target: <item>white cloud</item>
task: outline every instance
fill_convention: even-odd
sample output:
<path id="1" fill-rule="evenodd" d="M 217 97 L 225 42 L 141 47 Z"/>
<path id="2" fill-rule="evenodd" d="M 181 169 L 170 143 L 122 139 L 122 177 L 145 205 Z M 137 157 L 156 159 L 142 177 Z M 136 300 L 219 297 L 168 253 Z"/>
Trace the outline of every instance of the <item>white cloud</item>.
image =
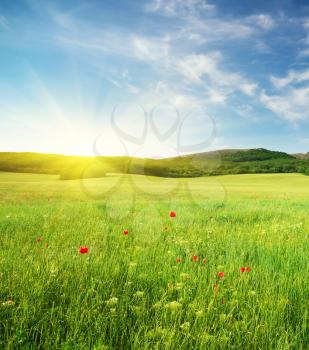
<path id="1" fill-rule="evenodd" d="M 288 75 L 287 76 L 283 78 L 279 78 L 272 76 L 271 77 L 271 81 L 276 88 L 283 88 L 291 84 L 301 83 L 309 80 L 309 68 L 308 70 L 302 71 L 301 72 L 289 71 Z"/>
<path id="2" fill-rule="evenodd" d="M 231 39 L 236 40 L 248 38 L 256 32 L 256 28 L 251 25 L 252 23 L 246 19 L 222 19 L 216 15 L 215 6 L 204 0 L 153 0 L 150 4 L 146 6 L 146 11 L 151 12 L 160 13 L 166 16 L 176 16 L 182 23 L 182 30 L 173 33 L 173 39 L 177 39 L 183 42 L 184 40 L 194 42 L 197 44 L 202 44 L 206 42 L 221 41 L 225 41 Z"/>
<path id="3" fill-rule="evenodd" d="M 309 80 L 309 69 L 302 71 L 289 71 L 285 77 L 281 78 L 271 76 L 270 79 L 272 83 L 278 92 L 273 95 L 269 95 L 264 92 L 263 91 L 260 97 L 261 102 L 269 109 L 281 117 L 294 122 L 309 119 L 309 88 L 308 84 Z"/>
<path id="4" fill-rule="evenodd" d="M 201 44 L 208 42 L 222 42 L 230 40 L 243 40 L 248 38 L 252 36 L 256 32 L 255 28 L 240 20 L 224 20 L 217 18 L 204 18 L 202 19 L 196 16 L 187 20 L 187 22 L 182 32 L 182 40 L 186 40 L 187 38 L 196 39 L 194 40 Z"/>
<path id="5" fill-rule="evenodd" d="M 182 75 L 189 81 L 195 83 L 202 83 L 202 79 L 205 75 L 212 76 L 216 74 L 218 61 L 221 53 L 215 52 L 216 53 L 205 55 L 200 54 L 198 55 L 193 54 L 185 57 L 176 62 L 176 68 L 178 72 Z"/>
<path id="6" fill-rule="evenodd" d="M 165 81 L 159 81 L 155 86 L 153 90 L 153 94 L 158 97 L 158 101 L 165 101 L 176 107 L 178 109 L 183 113 L 185 113 L 194 110 L 199 110 L 205 108 L 205 99 L 200 98 L 184 92 L 181 92 L 178 87 L 171 84 Z"/>
<path id="7" fill-rule="evenodd" d="M 168 64 L 169 52 L 169 38 L 158 39 L 158 38 L 145 37 L 137 35 L 133 35 L 131 45 L 129 41 L 126 44 L 132 46 L 135 57 L 141 60 L 151 62 L 156 62 L 161 61 L 164 65 Z"/>
<path id="8" fill-rule="evenodd" d="M 217 16 L 214 13 L 207 16 L 202 17 L 198 15 L 190 16 L 187 17 L 181 34 L 182 40 L 190 40 L 198 44 L 217 42 L 226 42 L 230 40 L 245 40 L 251 37 L 259 38 L 261 30 L 269 30 L 273 28 L 277 25 L 274 19 L 269 14 L 262 14 L 243 18 L 223 19 Z M 265 53 L 267 47 L 267 52 L 269 52 L 269 48 L 264 42 L 263 46 L 260 41 L 260 47 Z"/>
<path id="9" fill-rule="evenodd" d="M 69 52 L 77 52 L 77 57 L 87 60 L 87 64 L 92 64 L 96 67 L 98 72 L 104 72 L 104 78 L 109 80 L 120 89 L 122 88 L 134 95 L 144 95 L 148 87 L 156 81 L 164 80 L 167 87 L 161 97 L 165 97 L 173 103 L 186 109 L 190 109 L 208 104 L 224 104 L 229 97 L 238 92 L 247 96 L 254 96 L 258 85 L 240 73 L 225 69 L 223 57 L 219 51 L 210 52 L 212 43 L 223 45 L 231 40 L 245 40 L 259 32 L 259 28 L 255 27 L 247 18 L 235 18 L 223 19 L 217 16 L 213 6 L 204 0 L 154 0 L 147 7 L 147 11 L 158 13 L 168 16 L 176 16 L 173 22 L 177 23 L 177 31 L 173 25 L 164 25 L 162 29 L 158 26 L 159 32 L 155 35 L 145 34 L 150 31 L 136 31 L 120 26 L 101 26 L 71 12 L 63 13 L 54 9 L 48 12 L 53 24 L 49 40 Z M 149 74 L 141 79 L 135 75 L 128 79 L 129 67 L 138 65 L 142 62 L 147 64 Z M 128 70 L 123 76 L 123 65 L 120 69 L 113 61 L 113 57 L 122 59 L 129 62 Z M 202 54 L 199 46 L 205 42 L 209 43 L 208 54 Z M 270 25 L 270 20 L 267 16 L 257 18 L 265 26 Z M 157 88 L 162 90 L 162 85 Z"/>
<path id="10" fill-rule="evenodd" d="M 265 30 L 269 30 L 274 28 L 276 25 L 276 23 L 272 17 L 268 14 L 260 14 L 258 15 L 249 16 L 248 18 L 248 21 L 253 23 L 255 25 Z"/>
<path id="11" fill-rule="evenodd" d="M 210 4 L 205 0 L 154 0 L 146 6 L 146 11 L 151 12 L 157 12 L 163 15 L 168 16 L 177 16 L 181 15 L 181 16 L 197 14 L 201 11 L 211 11 L 215 9 L 215 5 Z"/>
<path id="12" fill-rule="evenodd" d="M 220 90 L 211 88 L 207 90 L 206 95 L 212 103 L 217 104 L 224 104 L 226 100 L 227 96 L 227 95 L 221 92 Z"/>
<path id="13" fill-rule="evenodd" d="M 309 119 L 309 87 L 305 87 L 303 88 L 289 89 L 282 94 L 269 96 L 263 91 L 260 97 L 261 101 L 266 107 L 279 116 L 293 122 Z"/>
<path id="14" fill-rule="evenodd" d="M 258 85 L 256 83 L 244 82 L 239 85 L 239 89 L 246 95 L 249 96 L 253 96 L 255 92 L 258 87 Z M 240 77 L 239 79 L 241 80 L 244 79 Z"/>
<path id="15" fill-rule="evenodd" d="M 249 96 L 253 95 L 258 85 L 249 81 L 240 74 L 226 71 L 220 69 L 219 65 L 222 59 L 220 52 L 214 52 L 209 54 L 188 55 L 176 62 L 176 70 L 186 78 L 190 83 L 205 84 L 204 78 L 207 78 L 213 87 L 221 87 L 226 89 L 223 94 L 222 90 L 220 95 L 234 93 L 232 92 L 239 91 Z M 221 96 L 221 102 L 223 100 Z"/>
<path id="16" fill-rule="evenodd" d="M 178 85 L 178 93 L 182 95 L 181 79 L 186 78 L 186 88 L 190 88 L 193 96 L 198 92 L 194 90 L 199 85 L 203 86 L 200 93 L 208 97 L 209 102 L 223 104 L 229 96 L 237 91 L 249 96 L 253 96 L 258 86 L 238 73 L 227 71 L 221 68 L 223 57 L 219 51 L 212 52 L 205 54 L 187 54 L 187 52 L 195 51 L 196 40 L 224 40 L 228 38 L 234 39 L 247 37 L 252 34 L 252 29 L 247 25 L 237 21 L 222 21 L 218 19 L 209 19 L 205 22 L 198 20 L 196 16 L 187 22 L 187 27 L 180 34 L 170 31 L 160 36 L 149 36 L 131 32 L 126 33 L 119 28 L 115 30 L 100 30 L 89 23 L 79 21 L 69 16 L 59 16 L 53 12 L 53 17 L 58 26 L 63 30 L 55 37 L 58 43 L 68 50 L 73 49 L 84 50 L 86 55 L 91 55 L 91 60 L 98 56 L 97 65 L 102 67 L 104 61 L 98 59 L 108 54 L 122 56 L 147 63 L 152 70 L 152 75 L 165 74 L 166 79 L 174 79 L 175 85 Z M 127 89 L 131 93 L 135 94 L 139 92 L 133 79 L 129 84 L 122 84 L 116 74 L 111 79 Z M 194 42 L 192 46 L 186 44 L 183 40 L 188 40 L 187 33 L 192 36 L 188 39 Z M 82 35 L 75 29 L 83 28 Z M 197 5 L 197 2 L 190 2 L 190 6 Z M 92 56 L 92 51 L 96 54 Z"/>

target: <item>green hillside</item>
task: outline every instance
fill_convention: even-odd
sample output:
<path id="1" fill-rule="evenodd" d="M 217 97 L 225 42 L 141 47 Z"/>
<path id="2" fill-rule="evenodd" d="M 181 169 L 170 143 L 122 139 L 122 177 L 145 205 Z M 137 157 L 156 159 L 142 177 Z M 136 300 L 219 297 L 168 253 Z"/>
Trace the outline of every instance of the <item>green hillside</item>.
<path id="1" fill-rule="evenodd" d="M 235 174 L 270 173 L 298 173 L 309 174 L 309 159 L 302 157 L 298 157 L 281 152 L 272 151 L 264 149 L 248 149 L 244 150 L 224 150 L 201 153 L 172 158 L 160 159 L 120 157 L 84 157 L 49 154 L 0 152 L 0 171 L 33 173 L 52 174 L 60 175 L 60 179 L 92 178 L 105 176 L 108 173 L 121 173 L 140 174 L 165 177 L 197 177 L 201 176 Z"/>

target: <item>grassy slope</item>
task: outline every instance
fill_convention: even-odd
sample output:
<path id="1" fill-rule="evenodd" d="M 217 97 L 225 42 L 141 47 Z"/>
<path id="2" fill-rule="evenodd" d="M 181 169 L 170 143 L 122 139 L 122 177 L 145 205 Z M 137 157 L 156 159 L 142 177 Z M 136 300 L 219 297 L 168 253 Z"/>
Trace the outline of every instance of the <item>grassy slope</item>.
<path id="1" fill-rule="evenodd" d="M 254 149 L 250 150 L 228 150 L 204 153 L 180 157 L 165 159 L 146 159 L 123 157 L 83 157 L 26 153 L 0 153 L 0 170 L 7 171 L 34 173 L 59 174 L 62 179 L 69 179 L 101 177 L 108 173 L 115 172 L 122 173 L 141 174 L 165 177 L 195 177 L 207 175 L 241 174 L 244 173 L 291 173 L 295 172 L 309 174 L 309 159 L 299 159 L 285 153 L 270 151 L 263 149 Z"/>
<path id="2" fill-rule="evenodd" d="M 0 266 L 1 278 L 0 301 L 14 300 L 14 305 L 0 305 L 0 349 L 181 349 L 306 349 L 308 344 L 308 243 L 309 177 L 297 174 L 244 175 L 188 179 L 167 179 L 139 176 L 110 176 L 103 179 L 91 179 L 60 181 L 53 175 L 40 175 L 0 173 Z M 90 246 L 89 255 L 80 255 L 77 248 L 82 245 Z M 206 264 L 192 262 L 193 254 L 208 260 Z M 242 266 L 251 266 L 252 272 L 243 274 L 238 270 Z M 167 217 L 170 210 L 178 212 L 175 220 Z M 216 276 L 218 271 L 225 271 L 225 277 L 220 281 Z M 122 229 L 129 229 L 129 236 L 123 236 Z M 177 257 L 184 259 L 180 264 L 175 262 Z M 42 242 L 35 243 L 38 237 L 42 237 Z"/>

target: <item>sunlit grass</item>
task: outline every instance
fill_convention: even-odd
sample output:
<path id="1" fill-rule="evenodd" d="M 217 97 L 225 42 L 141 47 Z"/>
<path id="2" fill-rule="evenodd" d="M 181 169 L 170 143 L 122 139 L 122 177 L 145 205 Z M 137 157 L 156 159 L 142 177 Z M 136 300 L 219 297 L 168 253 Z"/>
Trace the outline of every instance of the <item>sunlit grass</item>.
<path id="1" fill-rule="evenodd" d="M 0 348 L 7 349 L 268 349 L 306 349 L 308 345 L 308 288 L 309 177 L 298 175 L 247 175 L 192 179 L 173 179 L 151 182 L 149 178 L 138 176 L 111 176 L 103 179 L 59 181 L 57 176 L 0 173 L 0 303 Z M 89 253 L 79 253 L 80 246 L 89 247 Z M 171 209 L 177 213 L 175 219 L 169 216 Z M 240 267 L 250 267 L 251 271 L 241 272 Z M 224 272 L 224 277 L 218 277 L 218 272 Z"/>

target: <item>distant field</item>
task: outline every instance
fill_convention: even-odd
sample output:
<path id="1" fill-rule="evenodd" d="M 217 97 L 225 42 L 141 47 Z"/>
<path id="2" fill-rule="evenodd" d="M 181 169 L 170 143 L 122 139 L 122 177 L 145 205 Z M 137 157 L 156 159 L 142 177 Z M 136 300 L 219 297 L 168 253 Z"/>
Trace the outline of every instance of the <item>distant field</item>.
<path id="1" fill-rule="evenodd" d="M 308 349 L 309 251 L 309 177 L 299 174 L 230 175 L 188 179 L 160 178 L 137 175 L 111 175 L 104 178 L 61 181 L 58 175 L 19 174 L 2 172 L 0 179 L 0 349 L 118 349 Z M 89 247 L 89 251 L 86 255 L 78 252 L 81 246 Z M 176 212 L 176 218 L 169 217 L 170 210 Z M 250 271 L 241 272 L 241 267 L 250 267 Z"/>

